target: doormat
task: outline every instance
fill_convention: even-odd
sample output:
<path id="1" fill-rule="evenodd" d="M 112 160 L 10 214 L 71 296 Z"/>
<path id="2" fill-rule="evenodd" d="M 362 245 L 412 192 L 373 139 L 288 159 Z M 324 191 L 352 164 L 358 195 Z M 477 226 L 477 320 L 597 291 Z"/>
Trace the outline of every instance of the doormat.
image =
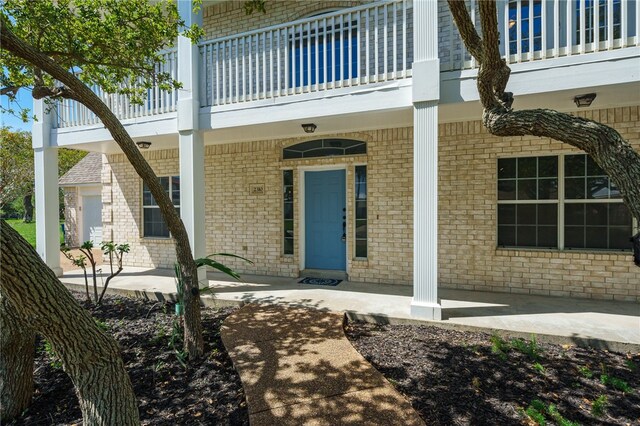
<path id="1" fill-rule="evenodd" d="M 316 278 L 306 277 L 301 280 L 297 283 L 314 285 L 329 286 L 336 286 L 343 281 L 338 279 L 322 278 Z"/>

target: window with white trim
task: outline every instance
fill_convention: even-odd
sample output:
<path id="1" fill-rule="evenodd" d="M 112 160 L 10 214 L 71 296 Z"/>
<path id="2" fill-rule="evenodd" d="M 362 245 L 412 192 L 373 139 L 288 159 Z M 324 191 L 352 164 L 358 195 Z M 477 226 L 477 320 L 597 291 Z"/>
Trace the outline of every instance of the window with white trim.
<path id="1" fill-rule="evenodd" d="M 585 0 L 585 43 L 593 43 L 596 39 L 595 35 L 597 29 L 599 42 L 608 40 L 609 24 L 611 24 L 611 32 L 614 40 L 621 38 L 621 0 Z M 575 4 L 576 14 L 576 40 L 580 40 L 581 18 L 581 0 L 576 0 Z M 611 20 L 609 15 L 611 9 Z M 596 17 L 598 22 L 595 24 Z"/>
<path id="2" fill-rule="evenodd" d="M 169 230 L 164 220 L 157 204 L 147 185 L 143 183 L 143 237 L 168 238 L 170 235 Z M 172 201 L 179 215 L 180 212 L 180 176 L 172 176 L 170 177 L 159 177 L 160 183 Z"/>
<path id="3" fill-rule="evenodd" d="M 542 9 L 541 0 L 521 1 L 509 1 L 509 20 L 508 24 L 509 32 L 509 53 L 512 55 L 518 54 L 518 39 L 520 42 L 520 51 L 523 53 L 529 53 L 531 44 L 533 47 L 533 51 L 540 51 L 542 48 Z"/>
<path id="4" fill-rule="evenodd" d="M 565 155 L 498 159 L 498 247 L 523 247 L 573 249 L 619 250 L 631 250 L 630 238 L 633 233 L 633 222 L 631 214 L 623 202 L 619 191 L 604 172 L 591 158 L 584 154 L 567 154 Z"/>
<path id="5" fill-rule="evenodd" d="M 357 21 L 343 22 L 333 22 L 333 25 L 322 28 L 309 28 L 305 31 L 291 35 L 289 42 L 289 88 L 318 84 L 329 83 L 358 77 L 357 61 L 359 44 L 358 39 L 358 26 Z"/>

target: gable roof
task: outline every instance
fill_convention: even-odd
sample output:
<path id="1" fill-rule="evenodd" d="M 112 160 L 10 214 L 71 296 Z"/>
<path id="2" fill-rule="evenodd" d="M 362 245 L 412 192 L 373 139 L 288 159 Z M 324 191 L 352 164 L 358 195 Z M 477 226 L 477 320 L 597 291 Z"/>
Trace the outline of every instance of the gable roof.
<path id="1" fill-rule="evenodd" d="M 102 157 L 102 153 L 89 153 L 59 179 L 59 186 L 72 186 L 80 184 L 101 183 Z"/>

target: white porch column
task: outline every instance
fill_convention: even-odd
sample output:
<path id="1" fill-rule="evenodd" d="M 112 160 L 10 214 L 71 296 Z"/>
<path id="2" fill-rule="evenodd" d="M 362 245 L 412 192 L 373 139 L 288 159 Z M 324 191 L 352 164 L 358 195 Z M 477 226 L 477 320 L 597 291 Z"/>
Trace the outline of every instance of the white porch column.
<path id="1" fill-rule="evenodd" d="M 179 150 L 181 193 L 180 208 L 182 220 L 186 228 L 189 237 L 191 249 L 195 258 L 206 256 L 205 231 L 205 205 L 204 140 L 198 124 L 199 106 L 199 50 L 197 45 L 192 44 L 191 40 L 183 36 L 178 37 L 178 80 L 184 85 L 178 92 L 177 116 L 179 139 Z M 193 13 L 192 1 L 178 1 L 179 12 L 187 25 L 202 25 L 202 15 Z M 199 286 L 207 286 L 206 268 L 201 268 L 198 273 Z"/>
<path id="2" fill-rule="evenodd" d="M 412 316 L 428 319 L 441 320 L 441 308 L 437 296 L 438 262 L 437 258 L 438 244 L 437 236 L 438 232 L 438 196 L 437 192 L 438 180 L 438 124 L 439 74 L 438 45 L 438 8 L 436 0 L 414 0 L 414 53 L 413 76 L 414 134 L 414 261 L 413 283 L 414 291 L 411 307 Z"/>
<path id="3" fill-rule="evenodd" d="M 32 146 L 34 150 L 35 184 L 36 249 L 41 258 L 54 272 L 58 276 L 62 276 L 62 270 L 60 266 L 60 238 L 58 184 L 58 158 L 57 147 L 50 147 L 51 115 L 46 112 L 46 107 L 42 100 L 34 100 L 34 113 L 38 121 L 34 122 L 32 128 Z"/>

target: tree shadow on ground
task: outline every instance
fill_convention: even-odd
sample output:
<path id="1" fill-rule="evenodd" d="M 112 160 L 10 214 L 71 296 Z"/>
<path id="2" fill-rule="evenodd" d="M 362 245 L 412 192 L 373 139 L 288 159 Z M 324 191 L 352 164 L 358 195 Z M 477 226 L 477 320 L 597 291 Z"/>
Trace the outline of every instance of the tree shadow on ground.
<path id="1" fill-rule="evenodd" d="M 356 352 L 344 335 L 343 326 L 344 314 L 329 313 L 323 310 L 310 309 L 305 302 L 305 308 L 276 305 L 249 305 L 231 315 L 222 327 L 222 339 L 242 378 L 250 413 L 252 425 L 287 424 L 297 425 L 310 423 L 324 425 L 359 424 L 423 424 L 406 400 L 394 391 L 381 374 Z"/>

